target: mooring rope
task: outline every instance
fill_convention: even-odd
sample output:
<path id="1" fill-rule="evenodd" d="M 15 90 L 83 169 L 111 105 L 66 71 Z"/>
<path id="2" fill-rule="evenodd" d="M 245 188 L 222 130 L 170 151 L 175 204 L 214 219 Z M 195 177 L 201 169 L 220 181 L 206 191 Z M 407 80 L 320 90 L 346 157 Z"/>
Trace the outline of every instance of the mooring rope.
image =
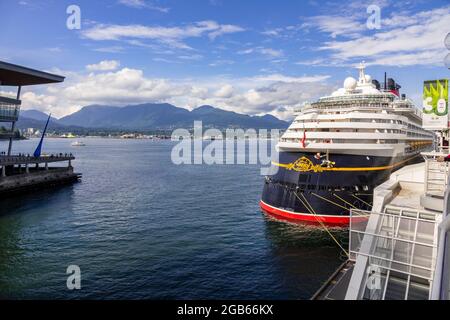
<path id="1" fill-rule="evenodd" d="M 334 193 L 332 195 L 336 197 L 348 205 L 354 209 L 358 209 L 357 207 L 350 203 L 345 200 L 339 196 Z"/>
<path id="2" fill-rule="evenodd" d="M 302 192 L 301 195 L 305 201 L 308 206 L 305 205 L 305 204 L 300 198 L 296 192 L 294 192 L 295 195 L 300 201 L 314 217 L 319 223 L 322 227 L 330 236 L 333 240 L 338 246 L 346 255 L 349 259 L 350 256 L 349 253 L 345 250 L 339 242 L 332 234 L 322 221 L 320 219 L 317 215 L 313 208 L 309 203 L 305 196 L 304 196 Z"/>
<path id="3" fill-rule="evenodd" d="M 348 211 L 350 212 L 350 209 L 339 204 L 333 201 L 323 197 L 317 194 L 312 192 L 311 194 L 319 198 L 320 199 L 330 203 L 338 207 Z M 364 216 L 364 215 L 359 213 L 355 211 L 354 210 L 354 214 L 362 216 Z M 356 209 L 359 209 L 357 208 L 353 207 Z"/>
<path id="4" fill-rule="evenodd" d="M 371 207 L 372 207 L 372 205 L 363 200 L 355 195 L 356 194 L 351 194 L 351 196 L 352 196 L 358 200 Z"/>
<path id="5" fill-rule="evenodd" d="M 349 211 L 349 209 L 333 201 L 323 197 L 315 193 L 310 193 L 313 195 L 319 198 L 320 199 L 330 203 L 345 210 Z"/>

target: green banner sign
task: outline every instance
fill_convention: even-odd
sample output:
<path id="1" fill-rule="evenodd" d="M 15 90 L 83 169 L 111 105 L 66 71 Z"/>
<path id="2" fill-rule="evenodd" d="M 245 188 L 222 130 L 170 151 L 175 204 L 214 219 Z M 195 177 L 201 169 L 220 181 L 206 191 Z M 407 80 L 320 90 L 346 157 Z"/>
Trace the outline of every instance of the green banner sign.
<path id="1" fill-rule="evenodd" d="M 424 81 L 423 104 L 423 111 L 424 115 L 423 120 L 423 126 L 428 129 L 433 129 L 437 130 L 449 128 L 448 127 L 448 79 L 440 79 L 442 80 Z"/>

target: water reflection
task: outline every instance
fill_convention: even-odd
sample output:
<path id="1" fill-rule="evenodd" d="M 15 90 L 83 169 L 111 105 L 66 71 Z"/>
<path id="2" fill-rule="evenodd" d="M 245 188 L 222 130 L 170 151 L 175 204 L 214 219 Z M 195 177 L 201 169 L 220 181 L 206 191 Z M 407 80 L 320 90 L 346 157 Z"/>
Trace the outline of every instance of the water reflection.
<path id="1" fill-rule="evenodd" d="M 344 260 L 345 256 L 329 235 L 321 226 L 317 225 L 297 223 L 292 223 L 278 220 L 270 216 L 265 215 L 266 236 L 271 245 L 271 252 L 273 256 L 274 265 L 276 269 L 274 273 L 279 275 L 280 285 L 290 291 L 292 295 L 299 299 L 309 299 L 319 288 L 325 279 L 327 279 Z M 345 247 L 348 235 L 347 229 L 334 227 L 329 230 L 337 240 Z"/>
<path id="2" fill-rule="evenodd" d="M 63 202 L 70 206 L 74 195 L 74 185 L 66 185 L 62 186 L 49 187 L 26 192 L 21 192 L 7 195 L 7 196 L 0 198 L 0 216 L 12 214 L 21 214 L 25 212 L 33 212 L 33 208 L 40 207 L 44 205 L 51 205 L 53 203 Z"/>
<path id="3" fill-rule="evenodd" d="M 7 299 L 23 298 L 26 288 L 34 287 L 39 288 L 44 283 L 43 278 L 51 274 L 49 266 L 40 262 L 43 255 L 38 251 L 47 248 L 49 241 L 44 241 L 55 236 L 49 232 L 50 228 L 37 230 L 36 226 L 42 224 L 54 227 L 60 224 L 58 214 L 71 214 L 72 210 L 73 186 L 65 186 L 57 188 L 44 189 L 30 193 L 11 195 L 0 200 L 0 298 Z M 51 254 L 55 253 L 59 248 L 54 247 Z M 60 279 L 64 279 L 62 271 Z"/>
<path id="4" fill-rule="evenodd" d="M 313 226 L 301 226 L 283 223 L 266 217 L 258 211 L 262 180 L 259 166 L 175 166 L 170 161 L 173 142 L 131 141 L 91 138 L 85 148 L 77 149 L 75 169 L 83 174 L 82 182 L 71 186 L 0 200 L 0 296 L 8 298 L 61 299 L 150 299 L 204 299 L 308 299 L 329 276 L 339 262 L 339 250 L 323 231 Z M 79 265 L 82 271 L 82 290 L 75 292 L 66 289 L 66 268 L 72 264 Z M 70 141 L 62 139 L 48 139 L 45 152 L 71 151 Z M 34 145 L 34 141 L 23 141 L 14 145 L 19 152 L 28 152 Z"/>

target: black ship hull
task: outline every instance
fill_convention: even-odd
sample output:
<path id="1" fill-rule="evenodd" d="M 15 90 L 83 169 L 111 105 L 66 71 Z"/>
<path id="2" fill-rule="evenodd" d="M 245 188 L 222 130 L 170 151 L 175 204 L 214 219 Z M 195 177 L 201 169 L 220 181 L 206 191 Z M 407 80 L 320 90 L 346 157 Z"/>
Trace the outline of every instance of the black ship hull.
<path id="1" fill-rule="evenodd" d="M 350 209 L 354 208 L 371 211 L 372 207 L 373 194 L 374 188 L 389 179 L 391 173 L 406 165 L 421 162 L 422 158 L 419 153 L 402 157 L 388 157 L 338 154 L 330 154 L 328 158 L 329 162 L 316 158 L 315 153 L 299 152 L 280 152 L 278 162 L 272 164 L 273 174 L 266 177 L 260 207 L 266 212 L 277 217 L 292 220 L 310 221 L 314 223 L 321 222 L 340 225 L 348 224 L 350 219 Z"/>

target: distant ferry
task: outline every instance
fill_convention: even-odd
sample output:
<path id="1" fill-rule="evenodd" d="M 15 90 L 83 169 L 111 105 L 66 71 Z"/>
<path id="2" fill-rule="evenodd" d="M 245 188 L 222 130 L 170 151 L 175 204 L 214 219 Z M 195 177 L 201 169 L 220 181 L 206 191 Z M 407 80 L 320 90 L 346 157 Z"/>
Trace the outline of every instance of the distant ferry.
<path id="1" fill-rule="evenodd" d="M 389 178 L 391 172 L 411 163 L 422 161 L 420 152 L 432 150 L 435 134 L 422 129 L 422 114 L 405 95 L 400 95 L 400 87 L 392 78 L 385 80 L 383 85 L 366 74 L 363 62 L 359 67 L 359 81 L 349 76 L 344 83 L 344 87 L 336 91 L 330 96 L 320 98 L 317 102 L 304 105 L 295 119 L 278 143 L 279 161 L 272 163 L 272 169 L 276 169 L 273 175 L 266 176 L 260 205 L 263 211 L 275 216 L 287 219 L 342 225 L 349 224 L 350 209 L 354 208 L 372 210 L 373 189 Z"/>
<path id="2" fill-rule="evenodd" d="M 86 144 L 82 142 L 78 141 L 76 141 L 71 144 L 72 146 L 77 147 L 86 146 Z"/>

